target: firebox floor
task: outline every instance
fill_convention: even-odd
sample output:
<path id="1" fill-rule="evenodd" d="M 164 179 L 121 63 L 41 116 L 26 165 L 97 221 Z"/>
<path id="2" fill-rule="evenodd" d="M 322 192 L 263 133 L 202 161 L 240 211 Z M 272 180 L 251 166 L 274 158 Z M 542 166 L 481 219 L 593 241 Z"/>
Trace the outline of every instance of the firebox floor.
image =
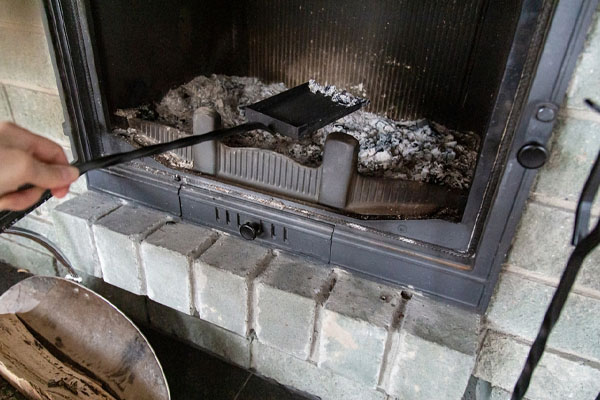
<path id="1" fill-rule="evenodd" d="M 258 376 L 251 372 L 225 362 L 207 353 L 183 343 L 147 327 L 141 327 L 141 329 L 155 351 L 157 356 L 160 361 L 169 384 L 172 400 L 208 399 L 215 400 L 309 400 L 313 398 L 291 390 L 276 383 Z M 0 262 L 0 295 L 18 282 L 30 276 L 14 267 Z M 25 399 L 0 376 L 0 400 L 23 400 Z"/>

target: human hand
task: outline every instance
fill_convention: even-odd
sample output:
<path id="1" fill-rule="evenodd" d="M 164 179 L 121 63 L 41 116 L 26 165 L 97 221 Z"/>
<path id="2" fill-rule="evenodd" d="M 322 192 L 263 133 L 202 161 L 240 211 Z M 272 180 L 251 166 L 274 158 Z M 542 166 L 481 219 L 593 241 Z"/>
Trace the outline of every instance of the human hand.
<path id="1" fill-rule="evenodd" d="M 9 122 L 0 122 L 0 210 L 9 210 L 18 211 L 27 209 L 36 203 L 46 189 L 50 189 L 53 195 L 59 198 L 64 197 L 68 192 L 70 184 L 78 178 L 80 172 L 74 167 L 70 166 L 63 150 L 59 145 L 49 140 Z M 21 191 L 17 191 L 19 187 L 30 183 L 34 188 Z"/>

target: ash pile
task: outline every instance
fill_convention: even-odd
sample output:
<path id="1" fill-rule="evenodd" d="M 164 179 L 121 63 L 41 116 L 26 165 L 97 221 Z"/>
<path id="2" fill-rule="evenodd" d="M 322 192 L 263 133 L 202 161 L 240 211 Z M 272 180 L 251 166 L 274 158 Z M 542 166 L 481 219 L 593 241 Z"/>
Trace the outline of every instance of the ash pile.
<path id="1" fill-rule="evenodd" d="M 297 140 L 281 135 L 262 131 L 255 131 L 225 139 L 223 144 L 233 147 L 252 147 L 270 150 L 283 154 L 303 165 L 315 167 L 321 164 L 325 139 L 330 132 L 341 132 L 351 135 L 359 141 L 358 170 L 361 175 L 418 181 L 443 185 L 458 189 L 468 189 L 472 181 L 480 141 L 478 136 L 471 132 L 457 132 L 429 120 L 397 121 L 365 111 L 359 110 L 318 131 L 309 138 Z M 226 128 L 246 123 L 242 108 L 287 90 L 283 83 L 267 84 L 256 78 L 219 75 L 207 76 L 198 76 L 191 81 L 169 91 L 160 102 L 154 105 L 119 111 L 120 115 L 153 120 L 191 133 L 193 111 L 200 107 L 211 107 L 221 115 L 222 124 Z M 328 91 L 334 100 L 337 93 L 347 93 L 332 86 L 321 86 L 311 80 L 311 90 Z"/>

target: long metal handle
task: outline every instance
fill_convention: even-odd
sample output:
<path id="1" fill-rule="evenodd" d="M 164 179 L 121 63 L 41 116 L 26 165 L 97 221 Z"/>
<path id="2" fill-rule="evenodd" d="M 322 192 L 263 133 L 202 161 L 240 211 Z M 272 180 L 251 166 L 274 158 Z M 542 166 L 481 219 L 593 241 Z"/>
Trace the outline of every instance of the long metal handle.
<path id="1" fill-rule="evenodd" d="M 71 164 L 79 169 L 81 176 L 92 169 L 104 168 L 140 158 L 156 155 L 168 151 L 186 147 L 213 140 L 220 140 L 233 135 L 243 133 L 254 130 L 272 130 L 262 123 L 246 123 L 235 127 L 217 130 L 201 135 L 197 135 L 186 137 L 165 143 L 161 143 L 141 148 L 131 151 L 105 156 L 87 162 Z M 52 197 L 51 193 L 47 189 L 38 203 L 26 210 L 22 211 L 0 211 L 0 234 Z M 19 190 L 25 190 L 34 186 L 29 185 L 23 185 Z"/>

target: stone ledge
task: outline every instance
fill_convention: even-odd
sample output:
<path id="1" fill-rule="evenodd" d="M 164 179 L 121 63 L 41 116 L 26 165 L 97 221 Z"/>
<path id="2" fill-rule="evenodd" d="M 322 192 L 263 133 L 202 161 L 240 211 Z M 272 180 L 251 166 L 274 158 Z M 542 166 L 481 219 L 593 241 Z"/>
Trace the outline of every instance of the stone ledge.
<path id="1" fill-rule="evenodd" d="M 331 266 L 314 264 L 302 257 L 271 250 L 229 235 L 186 223 L 174 221 L 169 216 L 141 207 L 124 205 L 107 196 L 88 192 L 59 206 L 54 215 L 66 226 L 56 231 L 59 239 L 68 242 L 64 247 L 73 246 L 85 235 L 65 234 L 70 228 L 75 233 L 91 229 L 94 240 L 87 243 L 98 256 L 103 278 L 111 292 L 127 293 L 137 305 L 131 312 L 155 327 L 243 366 L 253 366 L 258 373 L 329 399 L 354 398 L 388 399 L 388 395 L 419 399 L 411 390 L 418 379 L 428 379 L 437 392 L 459 396 L 464 392 L 473 364 L 478 318 L 472 314 L 422 298 L 406 296 L 397 288 L 370 281 Z M 441 368 L 448 373 L 444 379 L 434 372 Z M 127 296 L 117 295 L 114 299 L 127 303 Z"/>
<path id="2" fill-rule="evenodd" d="M 399 290 L 373 282 L 358 278 L 344 271 L 336 269 L 337 281 L 324 307 L 322 325 L 319 341 L 318 365 L 369 387 L 375 388 L 378 384 L 388 336 L 388 331 L 393 324 L 396 311 L 401 304 L 401 295 Z"/>
<path id="3" fill-rule="evenodd" d="M 102 277 L 102 273 L 96 247 L 92 226 L 98 219 L 120 207 L 121 203 L 114 198 L 90 191 L 64 203 L 58 205 L 52 212 L 52 217 L 57 243 L 76 270 L 98 277 Z"/>
<path id="4" fill-rule="evenodd" d="M 205 320 L 244 336 L 249 333 L 248 324 L 250 320 L 251 284 L 254 278 L 266 265 L 271 254 L 270 250 L 249 242 L 228 236 L 222 236 L 210 248 L 193 262 L 193 281 L 195 305 L 201 319 Z"/>
<path id="5" fill-rule="evenodd" d="M 93 232 L 103 277 L 106 282 L 139 295 L 146 294 L 146 282 L 144 272 L 139 254 L 139 246 L 143 239 L 170 219 L 167 215 L 142 207 L 122 206 L 111 213 L 97 220 L 93 225 Z"/>
<path id="6" fill-rule="evenodd" d="M 241 336 L 195 317 L 184 314 L 173 309 L 149 300 L 148 305 L 149 320 L 152 326 L 176 337 L 219 356 L 227 361 L 246 368 L 250 368 L 250 340 L 243 336 Z"/>
<path id="7" fill-rule="evenodd" d="M 479 331 L 479 316 L 457 308 L 422 297 L 413 296 L 407 303 L 404 312 L 404 317 L 399 328 L 393 331 L 388 372 L 382 383 L 387 392 L 407 400 L 428 399 L 450 400 L 462 398 L 475 365 Z"/>
<path id="8" fill-rule="evenodd" d="M 259 374 L 275 380 L 282 384 L 319 396 L 323 400 L 384 400 L 388 398 L 386 394 L 361 385 L 355 381 L 338 375 L 318 367 L 312 363 L 298 359 L 285 353 L 261 344 L 257 342 L 253 344 L 253 351 L 252 366 Z"/>
<path id="9" fill-rule="evenodd" d="M 146 285 L 148 297 L 157 302 L 188 314 L 194 314 L 193 296 L 191 274 L 191 266 L 196 254 L 206 249 L 216 240 L 217 236 L 215 232 L 185 223 L 167 223 L 154 232 L 141 243 L 140 253 L 146 280 Z"/>
<path id="10" fill-rule="evenodd" d="M 258 278 L 255 284 L 256 295 L 255 306 L 255 323 L 254 327 L 259 341 L 267 345 L 302 359 L 308 359 L 316 335 L 315 326 L 317 315 L 317 307 L 321 307 L 325 292 L 329 290 L 331 269 L 324 265 L 316 265 L 295 257 L 284 255 L 278 255 Z"/>

